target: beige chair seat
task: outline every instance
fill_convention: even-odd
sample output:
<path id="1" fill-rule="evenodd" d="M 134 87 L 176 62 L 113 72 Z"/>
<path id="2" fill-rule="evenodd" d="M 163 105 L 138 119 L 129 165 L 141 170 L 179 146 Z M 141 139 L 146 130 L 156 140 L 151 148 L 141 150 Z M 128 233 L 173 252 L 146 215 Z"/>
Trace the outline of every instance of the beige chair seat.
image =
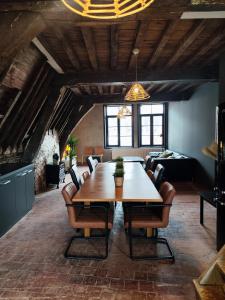
<path id="1" fill-rule="evenodd" d="M 73 224 L 78 228 L 87 228 L 104 229 L 105 227 L 105 212 L 103 208 L 86 208 L 82 209 L 78 216 L 77 215 L 76 222 Z M 111 210 L 109 210 L 108 221 L 108 228 L 111 229 L 113 225 L 113 211 Z M 102 213 L 101 211 L 102 209 Z"/>

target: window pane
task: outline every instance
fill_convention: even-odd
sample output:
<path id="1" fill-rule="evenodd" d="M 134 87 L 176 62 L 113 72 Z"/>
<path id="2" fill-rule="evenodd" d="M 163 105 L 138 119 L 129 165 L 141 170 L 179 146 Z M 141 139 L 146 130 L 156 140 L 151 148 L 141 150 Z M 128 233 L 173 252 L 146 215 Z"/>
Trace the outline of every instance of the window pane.
<path id="1" fill-rule="evenodd" d="M 123 136 L 130 136 L 131 138 L 132 134 L 132 130 L 131 127 L 121 127 L 120 130 L 120 135 Z"/>
<path id="2" fill-rule="evenodd" d="M 108 145 L 111 146 L 112 144 L 112 146 L 116 145 L 117 147 L 118 143 L 118 138 L 116 137 L 110 137 L 109 135 L 108 140 Z"/>
<path id="3" fill-rule="evenodd" d="M 152 114 L 163 114 L 163 104 L 158 104 L 156 105 L 152 105 Z"/>
<path id="4" fill-rule="evenodd" d="M 117 126 L 117 118 L 108 118 L 108 127 Z"/>
<path id="5" fill-rule="evenodd" d="M 148 117 L 143 117 L 141 118 L 142 126 L 145 125 L 150 125 L 150 118 Z"/>
<path id="6" fill-rule="evenodd" d="M 151 114 L 152 110 L 152 105 L 141 105 L 140 109 L 140 113 L 143 114 Z"/>
<path id="7" fill-rule="evenodd" d="M 121 106 L 107 106 L 107 115 L 117 115 L 119 110 Z"/>
<path id="8" fill-rule="evenodd" d="M 150 136 L 146 136 L 142 135 L 142 145 L 150 145 Z"/>
<path id="9" fill-rule="evenodd" d="M 123 126 L 131 126 L 132 124 L 132 117 L 131 116 L 127 116 L 127 117 L 120 119 L 120 125 Z"/>
<path id="10" fill-rule="evenodd" d="M 132 138 L 130 137 L 121 137 L 120 141 L 120 145 L 123 146 L 132 146 Z"/>
<path id="11" fill-rule="evenodd" d="M 153 144 L 156 145 L 162 145 L 162 140 L 163 142 L 162 136 L 154 136 L 153 139 Z"/>
<path id="12" fill-rule="evenodd" d="M 142 134 L 145 135 L 150 135 L 150 126 L 142 126 Z"/>
<path id="13" fill-rule="evenodd" d="M 158 135 L 158 136 L 162 135 L 162 126 L 154 126 L 153 129 L 153 135 Z"/>
<path id="14" fill-rule="evenodd" d="M 163 119 L 163 117 L 161 116 L 154 116 L 153 119 L 153 125 L 162 125 Z"/>
<path id="15" fill-rule="evenodd" d="M 117 127 L 112 127 L 108 128 L 108 135 L 111 136 L 117 136 L 118 134 L 118 132 Z"/>

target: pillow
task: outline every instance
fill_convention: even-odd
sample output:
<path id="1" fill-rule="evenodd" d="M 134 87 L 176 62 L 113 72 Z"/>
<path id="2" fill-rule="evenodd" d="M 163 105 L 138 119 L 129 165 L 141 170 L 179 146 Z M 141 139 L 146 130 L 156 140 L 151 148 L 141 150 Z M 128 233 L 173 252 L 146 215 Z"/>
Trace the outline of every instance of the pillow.
<path id="1" fill-rule="evenodd" d="M 162 158 L 167 158 L 172 155 L 173 155 L 173 152 L 168 150 L 165 151 L 161 154 L 158 156 Z"/>

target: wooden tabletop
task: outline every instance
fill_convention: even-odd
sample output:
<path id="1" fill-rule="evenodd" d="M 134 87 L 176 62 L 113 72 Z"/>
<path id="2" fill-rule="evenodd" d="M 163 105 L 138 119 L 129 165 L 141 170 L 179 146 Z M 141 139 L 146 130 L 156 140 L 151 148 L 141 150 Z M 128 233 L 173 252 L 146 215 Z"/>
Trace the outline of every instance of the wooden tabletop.
<path id="1" fill-rule="evenodd" d="M 115 163 L 99 163 L 96 169 L 85 182 L 80 189 L 73 198 L 73 202 L 81 201 L 90 202 L 94 202 L 98 201 L 103 202 L 121 201 L 132 202 L 162 202 L 162 199 L 152 182 L 147 175 L 140 163 L 133 163 L 124 163 L 125 176 L 124 177 L 124 183 L 122 188 L 115 188 L 115 186 L 113 174 L 115 169 Z"/>

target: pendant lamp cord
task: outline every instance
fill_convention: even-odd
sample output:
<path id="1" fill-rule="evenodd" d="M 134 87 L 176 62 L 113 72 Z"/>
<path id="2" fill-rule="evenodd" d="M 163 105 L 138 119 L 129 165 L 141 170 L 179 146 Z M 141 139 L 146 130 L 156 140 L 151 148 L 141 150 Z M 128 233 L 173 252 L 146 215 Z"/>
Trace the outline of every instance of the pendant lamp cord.
<path id="1" fill-rule="evenodd" d="M 136 53 L 135 57 L 136 55 L 136 83 L 137 81 L 137 57 L 138 55 Z"/>

